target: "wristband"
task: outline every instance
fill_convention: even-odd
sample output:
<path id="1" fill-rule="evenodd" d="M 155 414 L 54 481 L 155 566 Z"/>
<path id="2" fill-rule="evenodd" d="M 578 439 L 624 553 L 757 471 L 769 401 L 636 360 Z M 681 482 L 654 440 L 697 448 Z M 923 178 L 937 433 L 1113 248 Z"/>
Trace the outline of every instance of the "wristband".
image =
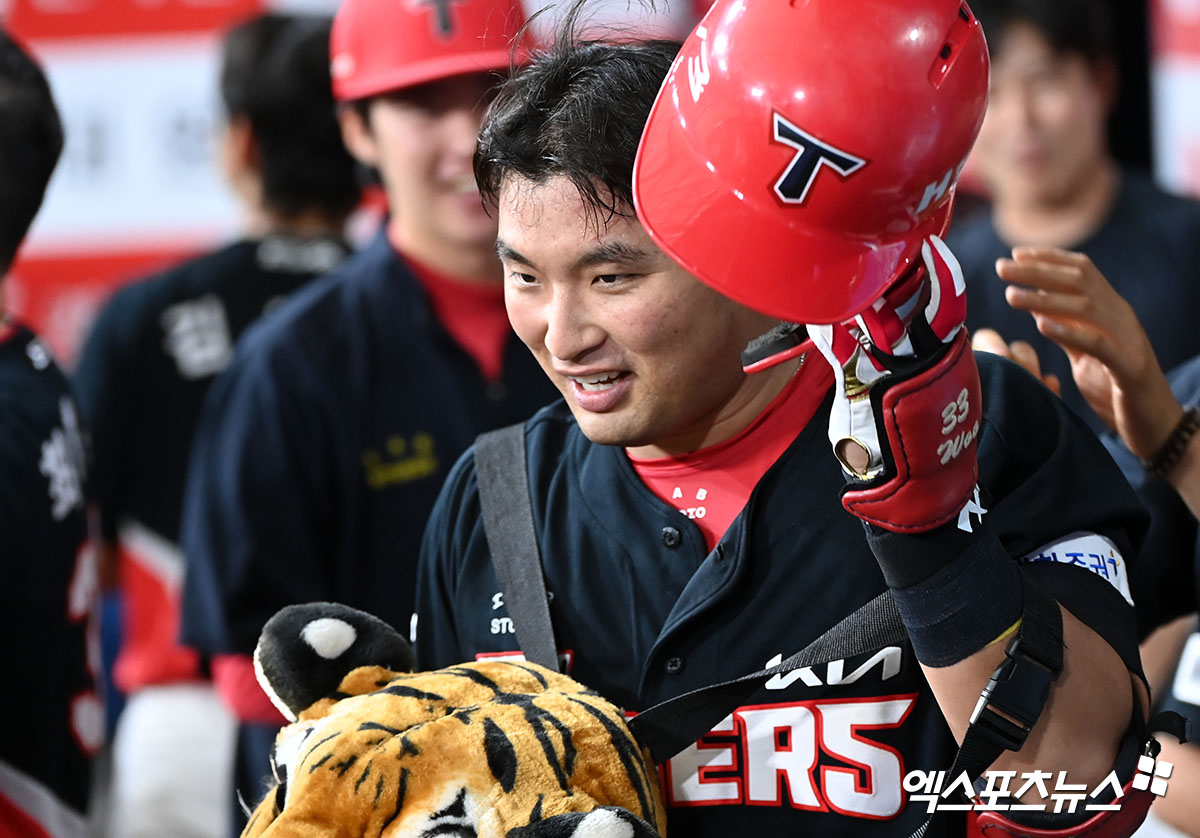
<path id="1" fill-rule="evenodd" d="M 1200 429 L 1200 407 L 1192 406 L 1186 408 L 1183 416 L 1174 428 L 1166 440 L 1154 455 L 1141 461 L 1146 472 L 1165 478 L 1180 461 L 1191 439 Z"/>

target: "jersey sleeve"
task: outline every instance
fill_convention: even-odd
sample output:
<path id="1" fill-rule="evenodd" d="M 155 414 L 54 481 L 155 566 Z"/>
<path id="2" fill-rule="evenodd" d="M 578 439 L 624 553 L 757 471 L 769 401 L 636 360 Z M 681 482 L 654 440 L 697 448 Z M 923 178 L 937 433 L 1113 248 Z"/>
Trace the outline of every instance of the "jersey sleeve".
<path id="1" fill-rule="evenodd" d="M 135 430 L 136 408 L 139 401 L 138 387 L 143 379 L 139 372 L 142 353 L 141 299 L 144 295 L 142 287 L 131 286 L 116 293 L 97 318 L 83 346 L 71 383 L 85 426 L 90 429 L 92 462 L 89 472 L 89 496 L 98 509 L 100 534 L 107 540 L 115 542 L 124 502 L 127 470 L 122 468 Z"/>
<path id="2" fill-rule="evenodd" d="M 181 637 L 185 643 L 207 653 L 252 654 L 262 625 L 283 605 L 327 598 L 331 584 L 334 525 L 330 468 L 335 456 L 325 450 L 330 436 L 322 430 L 326 410 L 335 408 L 337 401 L 314 391 L 301 359 L 288 360 L 285 352 L 239 353 L 232 365 L 216 379 L 208 394 L 193 443 L 183 510 L 181 545 L 187 560 Z"/>
<path id="3" fill-rule="evenodd" d="M 981 484 L 995 499 L 988 522 L 1021 569 L 1118 652 L 1130 670 L 1140 674 L 1136 622 L 1129 581 L 1136 572 L 1148 521 L 1144 507 L 1096 435 L 1033 377 L 1005 360 L 981 353 L 980 372 L 986 371 L 984 400 L 992 405 L 980 445 Z"/>
<path id="4" fill-rule="evenodd" d="M 474 465 L 474 449 L 473 445 L 458 460 L 443 486 L 426 526 L 419 557 L 415 597 L 416 621 L 413 642 L 419 669 L 434 669 L 462 662 L 464 658 L 456 626 L 456 586 L 463 563 L 473 539 L 485 540 Z"/>

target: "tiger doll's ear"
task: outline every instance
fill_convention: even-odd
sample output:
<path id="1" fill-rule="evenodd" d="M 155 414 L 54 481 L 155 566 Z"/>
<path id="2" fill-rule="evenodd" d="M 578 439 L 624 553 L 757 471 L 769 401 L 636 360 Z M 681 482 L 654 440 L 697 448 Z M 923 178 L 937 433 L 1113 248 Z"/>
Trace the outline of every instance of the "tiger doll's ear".
<path id="1" fill-rule="evenodd" d="M 662 838 L 655 828 L 625 809 L 616 807 L 601 807 L 586 813 L 567 813 L 535 821 L 508 831 L 506 838 Z"/>
<path id="2" fill-rule="evenodd" d="M 287 606 L 275 614 L 264 626 L 254 654 L 256 675 L 263 690 L 289 721 L 295 722 L 299 713 L 317 701 L 334 693 L 345 676 L 355 668 L 368 665 L 381 666 L 397 672 L 410 672 L 415 661 L 410 645 L 394 628 L 374 616 L 338 603 L 315 602 Z"/>

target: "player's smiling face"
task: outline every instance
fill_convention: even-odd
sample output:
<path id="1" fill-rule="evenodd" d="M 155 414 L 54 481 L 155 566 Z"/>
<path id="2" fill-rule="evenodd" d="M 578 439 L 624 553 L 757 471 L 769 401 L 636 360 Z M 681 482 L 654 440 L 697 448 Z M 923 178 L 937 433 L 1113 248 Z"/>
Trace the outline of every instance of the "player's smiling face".
<path id="1" fill-rule="evenodd" d="M 642 457 L 684 453 L 735 435 L 758 415 L 764 390 L 780 386 L 769 375 L 746 376 L 740 366 L 740 353 L 748 341 L 768 330 L 773 321 L 720 295 L 698 282 L 657 248 L 632 214 L 606 219 L 587 208 L 574 184 L 560 176 L 541 184 L 510 176 L 503 181 L 498 199 L 499 253 L 505 269 L 506 302 L 512 325 L 566 399 L 583 432 L 596 443 L 626 446 Z"/>
<path id="2" fill-rule="evenodd" d="M 483 210 L 472 169 L 472 158 L 483 112 L 497 81 L 493 74 L 458 75 L 371 99 L 368 120 L 365 124 L 352 109 L 343 118 L 343 132 L 347 145 L 359 160 L 378 169 L 393 215 L 391 227 L 398 245 L 415 253 L 426 254 L 437 248 L 475 247 L 490 248 L 495 237 L 495 221 Z"/>

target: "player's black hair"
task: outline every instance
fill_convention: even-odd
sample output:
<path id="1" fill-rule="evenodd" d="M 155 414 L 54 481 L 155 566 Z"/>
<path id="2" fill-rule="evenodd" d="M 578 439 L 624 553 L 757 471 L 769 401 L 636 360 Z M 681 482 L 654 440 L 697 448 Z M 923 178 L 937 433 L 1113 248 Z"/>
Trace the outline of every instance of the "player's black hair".
<path id="1" fill-rule="evenodd" d="M 39 66 L 4 30 L 0 28 L 0 278 L 10 268 L 18 249 L 42 203 L 46 188 L 64 146 L 62 125 L 47 79 Z"/>
<path id="2" fill-rule="evenodd" d="M 681 43 L 665 40 L 626 41 L 619 43 L 580 39 L 576 36 L 580 3 L 564 19 L 551 47 L 534 55 L 532 61 L 503 84 L 485 114 L 474 159 L 475 176 L 486 204 L 495 205 L 503 179 L 515 175 L 541 184 L 556 176 L 565 176 L 576 186 L 587 205 L 602 217 L 632 214 L 632 170 L 638 144 L 652 105 Z"/>
<path id="3" fill-rule="evenodd" d="M 220 90 L 228 116 L 247 118 L 258 148 L 264 202 L 269 209 L 287 219 L 315 209 L 335 218 L 351 212 L 361 196 L 354 162 L 342 143 L 331 88 L 328 45 L 332 18 L 321 16 L 301 16 L 268 13 L 250 19 L 232 28 L 224 38 Z"/>
<path id="4" fill-rule="evenodd" d="M 1023 23 L 1032 27 L 1044 37 L 1058 53 L 1078 53 L 1090 62 L 1112 59 L 1114 52 L 1113 11 L 1110 0 L 967 0 L 980 22 L 991 52 L 996 54 L 1013 23 Z"/>

